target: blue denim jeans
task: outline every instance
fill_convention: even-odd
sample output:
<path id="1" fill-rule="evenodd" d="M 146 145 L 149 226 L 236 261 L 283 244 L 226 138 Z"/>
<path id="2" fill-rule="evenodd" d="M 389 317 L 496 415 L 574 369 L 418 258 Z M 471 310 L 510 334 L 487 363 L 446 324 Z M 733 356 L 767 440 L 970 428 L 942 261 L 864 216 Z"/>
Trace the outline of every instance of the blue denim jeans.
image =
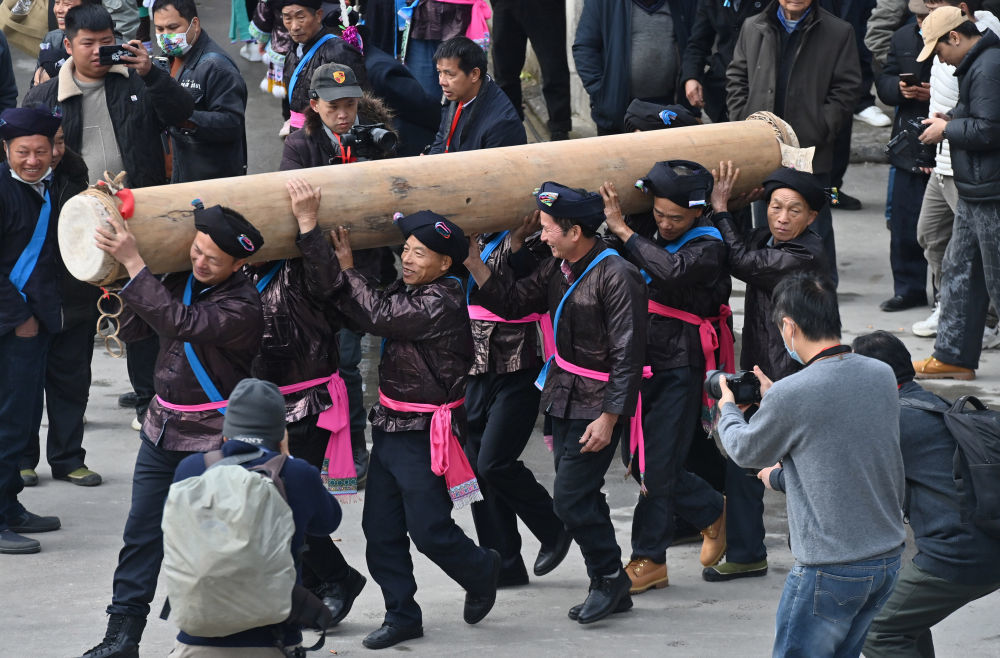
<path id="1" fill-rule="evenodd" d="M 870 624 L 893 590 L 900 564 L 900 554 L 892 557 L 875 559 L 851 563 L 810 566 L 795 564 L 788 575 L 777 612 L 776 633 L 773 651 L 774 658 L 788 656 L 854 658 L 859 656 Z"/>

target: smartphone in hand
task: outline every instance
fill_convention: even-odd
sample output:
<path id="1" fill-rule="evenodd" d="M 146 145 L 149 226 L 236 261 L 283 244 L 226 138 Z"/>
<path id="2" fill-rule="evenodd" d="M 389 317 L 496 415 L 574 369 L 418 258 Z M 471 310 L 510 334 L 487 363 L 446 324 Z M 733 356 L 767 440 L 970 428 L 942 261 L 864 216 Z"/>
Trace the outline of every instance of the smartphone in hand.
<path id="1" fill-rule="evenodd" d="M 121 63 L 121 57 L 131 57 L 132 53 L 118 44 L 113 45 L 99 46 L 99 63 L 103 66 L 112 66 Z"/>
<path id="2" fill-rule="evenodd" d="M 919 86 L 919 81 L 915 73 L 901 73 L 899 76 L 900 81 L 902 82 L 904 86 Z"/>

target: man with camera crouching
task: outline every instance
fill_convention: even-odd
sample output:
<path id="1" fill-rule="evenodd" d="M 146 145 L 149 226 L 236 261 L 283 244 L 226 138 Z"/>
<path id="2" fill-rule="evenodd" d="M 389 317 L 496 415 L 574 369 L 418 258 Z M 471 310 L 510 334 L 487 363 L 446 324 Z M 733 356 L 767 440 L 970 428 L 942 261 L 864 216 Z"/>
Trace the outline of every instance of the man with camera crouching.
<path id="1" fill-rule="evenodd" d="M 899 441 L 898 398 L 895 373 L 886 363 L 852 353 L 849 346 L 840 344 L 841 326 L 836 293 L 830 282 L 812 274 L 789 275 L 774 288 L 772 320 L 790 357 L 805 368 L 773 384 L 759 367 L 755 368 L 762 393 L 758 411 L 747 422 L 724 378 L 721 382 L 719 436 L 730 457 L 743 467 L 760 469 L 781 461 L 784 471 L 791 550 L 796 562 L 788 576 L 777 612 L 774 655 L 859 655 L 870 624 L 894 587 L 905 536 L 902 520 L 904 477 Z"/>
<path id="2" fill-rule="evenodd" d="M 713 199 L 714 221 L 729 248 L 727 262 L 731 275 L 746 282 L 745 313 L 740 364 L 745 371 L 760 365 L 775 381 L 801 368 L 786 352 L 778 329 L 770 320 L 772 291 L 783 278 L 795 272 L 808 272 L 826 276 L 828 271 L 821 238 L 810 227 L 826 202 L 825 192 L 813 175 L 784 168 L 777 169 L 765 179 L 763 201 L 766 205 L 768 226 L 755 229 L 745 240 L 740 238 L 725 201 L 740 172 L 729 163 L 720 163 L 716 184 L 719 194 Z M 764 544 L 763 503 L 764 486 L 727 458 L 725 490 L 727 497 L 727 553 L 725 562 L 704 569 L 703 579 L 713 582 L 767 575 L 767 552 Z"/>

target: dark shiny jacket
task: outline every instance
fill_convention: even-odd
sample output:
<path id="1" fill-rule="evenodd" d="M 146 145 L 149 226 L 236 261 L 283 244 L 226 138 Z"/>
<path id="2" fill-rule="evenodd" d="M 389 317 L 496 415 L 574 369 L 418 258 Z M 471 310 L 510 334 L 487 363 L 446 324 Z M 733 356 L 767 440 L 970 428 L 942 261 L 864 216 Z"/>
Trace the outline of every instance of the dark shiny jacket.
<path id="1" fill-rule="evenodd" d="M 160 347 L 154 374 L 154 386 L 157 396 L 173 404 L 191 405 L 209 402 L 186 357 L 183 344 L 189 342 L 221 395 L 226 399 L 238 382 L 251 375 L 251 365 L 259 350 L 263 326 L 260 298 L 255 288 L 241 272 L 194 297 L 190 306 L 184 306 L 182 299 L 189 272 L 165 275 L 162 283 L 147 269 L 143 269 L 120 293 L 125 303 L 119 336 L 128 343 L 157 333 Z M 154 397 L 146 414 L 143 431 L 154 443 L 167 450 L 203 452 L 219 448 L 222 442 L 223 415 L 217 410 L 202 412 L 177 412 L 164 408 Z"/>
<path id="2" fill-rule="evenodd" d="M 787 275 L 796 272 L 809 272 L 828 276 L 828 267 L 824 258 L 821 238 L 809 228 L 796 239 L 768 246 L 772 234 L 767 227 L 755 228 L 745 243 L 738 237 L 729 213 L 717 213 L 714 219 L 728 247 L 728 266 L 732 275 L 746 283 L 744 322 L 740 360 L 741 368 L 749 370 L 758 365 L 768 377 L 775 381 L 800 370 L 802 366 L 790 358 L 780 334 L 780 328 L 772 319 L 771 295 L 775 286 Z"/>
<path id="3" fill-rule="evenodd" d="M 43 198 L 32 187 L 13 178 L 8 163 L 0 163 L 0 336 L 6 335 L 33 315 L 49 333 L 58 332 L 62 327 L 56 234 L 56 217 L 54 212 L 50 217 L 47 233 L 35 267 L 23 289 L 25 300 L 9 278 L 15 264 L 31 240 L 43 205 Z"/>
<path id="4" fill-rule="evenodd" d="M 96 304 L 101 293 L 100 288 L 77 279 L 68 272 L 57 249 L 57 257 L 63 313 L 63 329 L 82 323 L 96 323 L 98 314 Z M 63 205 L 71 198 L 88 187 L 88 169 L 81 156 L 67 148 L 58 166 L 54 171 L 51 193 L 53 208 L 53 219 L 57 221 L 58 213 Z"/>
<path id="5" fill-rule="evenodd" d="M 563 370 L 553 362 L 550 366 L 541 398 L 541 408 L 552 416 L 567 419 L 595 419 L 605 412 L 619 415 L 623 420 L 634 414 L 646 349 L 646 292 L 644 282 L 637 269 L 623 258 L 613 256 L 604 259 L 582 280 L 564 306 L 556 338 L 557 348 L 561 357 L 573 364 L 584 368 L 610 373 L 609 383 L 573 375 Z M 570 285 L 560 270 L 561 259 L 551 258 L 544 262 L 531 274 L 516 280 L 510 271 L 498 270 L 472 298 L 472 302 L 481 304 L 502 317 L 519 317 L 536 312 L 550 312 L 554 320 L 557 307 Z M 607 245 L 599 238 L 587 254 L 570 267 L 576 276 L 580 276 L 590 263 Z"/>
<path id="6" fill-rule="evenodd" d="M 959 79 L 959 100 L 944 131 L 944 137 L 949 141 L 955 184 L 961 197 L 976 202 L 1000 200 L 1000 89 L 997 76 L 1000 69 L 1000 38 L 988 29 L 965 56 L 954 73 Z"/>
<path id="7" fill-rule="evenodd" d="M 773 111 L 781 104 L 784 108 L 780 116 L 792 126 L 802 147 L 815 146 L 814 168 L 817 173 L 829 173 L 832 167 L 834 142 L 839 130 L 850 118 L 861 87 L 861 73 L 855 37 L 851 25 L 814 4 L 797 29 L 800 41 L 788 64 L 790 68 L 784 99 L 776 99 L 783 29 L 777 18 L 778 1 L 774 0 L 760 13 L 744 22 L 727 73 L 727 106 L 730 121 L 740 121 L 757 111 Z"/>
<path id="8" fill-rule="evenodd" d="M 324 43 L 302 69 L 296 81 L 296 85 L 288 99 L 290 111 L 303 112 L 309 105 L 309 89 L 313 74 L 318 67 L 325 63 L 334 62 L 350 67 L 355 74 L 360 86 L 365 90 L 369 89 L 363 54 L 359 50 L 336 35 Z M 293 74 L 301 59 L 298 53 L 298 44 L 293 42 L 284 62 L 283 79 L 286 85 L 290 85 Z M 308 52 L 315 42 L 330 31 L 322 28 L 313 39 L 303 45 L 303 55 Z"/>
<path id="9" fill-rule="evenodd" d="M 491 77 L 486 76 L 474 102 L 462 111 L 451 140 L 448 152 L 466 151 L 497 147 L 526 144 L 526 135 L 523 123 L 509 99 Z M 451 101 L 442 110 L 439 128 L 430 150 L 430 154 L 444 153 L 451 126 L 457 107 L 457 102 Z"/>
<path id="10" fill-rule="evenodd" d="M 339 369 L 339 353 L 337 335 L 341 324 L 339 318 L 324 310 L 324 305 L 308 292 L 305 271 L 301 259 L 287 259 L 260 294 L 264 323 L 264 330 L 259 353 L 253 362 L 253 376 L 283 386 L 328 376 Z M 290 423 L 318 413 L 330 407 L 331 401 L 326 385 L 285 395 L 286 411 L 286 422 Z M 258 266 L 244 266 L 243 273 L 255 287 L 262 277 L 269 272 L 276 263 L 265 263 Z"/>
<path id="11" fill-rule="evenodd" d="M 723 241 L 706 237 L 697 238 L 687 243 L 672 255 L 665 250 L 651 214 L 627 217 L 628 226 L 636 232 L 625 244 L 623 253 L 629 261 L 653 279 L 647 286 L 648 298 L 658 303 L 703 317 L 717 317 L 721 305 L 727 304 L 731 290 L 731 279 L 726 268 L 727 248 Z M 669 368 L 685 367 L 704 368 L 705 364 L 698 326 L 678 320 L 648 313 L 646 362 L 656 372 Z M 711 219 L 702 216 L 693 226 L 712 226 Z"/>
<path id="12" fill-rule="evenodd" d="M 462 283 L 453 277 L 442 277 L 430 283 L 410 288 L 400 280 L 380 291 L 357 269 L 341 270 L 332 248 L 319 229 L 299 236 L 297 243 L 303 255 L 310 292 L 320 297 L 326 296 L 348 319 L 362 330 L 384 338 L 379 366 L 379 388 L 390 398 L 404 402 L 440 404 L 464 398 L 468 370 L 472 363 L 473 349 L 469 318 Z M 369 418 L 373 426 L 387 432 L 429 429 L 431 413 L 399 412 L 387 409 L 377 402 L 372 407 Z M 453 429 L 457 436 L 463 436 L 466 416 L 464 407 L 452 411 Z"/>
<path id="13" fill-rule="evenodd" d="M 162 134 L 169 126 L 179 125 L 191 117 L 194 107 L 194 99 L 167 73 L 154 65 L 144 77 L 122 66 L 114 66 L 105 77 L 105 90 L 107 105 L 127 176 L 127 185 L 132 188 L 167 184 Z M 21 102 L 24 107 L 39 102 L 51 107 L 59 106 L 63 114 L 63 127 L 67 147 L 79 153 L 82 147 L 82 94 L 77 91 L 62 97 L 59 92 L 60 83 L 67 77 L 72 78 L 72 65 L 71 60 L 60 71 L 60 75 L 30 90 Z M 95 177 L 103 172 L 90 172 Z"/>
<path id="14" fill-rule="evenodd" d="M 527 369 L 538 369 L 542 364 L 541 351 L 537 323 L 514 323 L 510 324 L 488 321 L 472 320 L 471 325 L 475 351 L 474 360 L 470 375 L 481 375 L 487 373 L 505 374 Z M 491 254 L 485 262 L 494 271 L 508 266 L 512 255 L 510 251 L 510 235 L 508 234 Z M 518 251 L 526 251 L 519 260 L 531 260 L 530 270 L 539 263 L 530 252 L 528 245 Z M 479 236 L 480 248 L 495 236 L 492 234 Z M 469 281 L 469 285 L 474 285 L 474 281 Z"/>
<path id="15" fill-rule="evenodd" d="M 176 80 L 194 98 L 195 108 L 190 118 L 193 129 L 170 126 L 174 154 L 171 183 L 186 182 L 244 175 L 247 167 L 245 116 L 247 100 L 247 88 L 239 69 L 224 51 L 203 31 L 184 59 Z"/>

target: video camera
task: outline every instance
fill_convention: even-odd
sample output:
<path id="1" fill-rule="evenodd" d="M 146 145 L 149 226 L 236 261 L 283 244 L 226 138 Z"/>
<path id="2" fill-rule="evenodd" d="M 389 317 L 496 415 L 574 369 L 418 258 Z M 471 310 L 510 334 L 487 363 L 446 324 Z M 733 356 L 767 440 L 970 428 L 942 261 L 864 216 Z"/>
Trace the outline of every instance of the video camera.
<path id="1" fill-rule="evenodd" d="M 761 402 L 760 381 L 752 371 L 740 370 L 735 373 L 727 373 L 721 370 L 711 370 L 706 374 L 704 389 L 708 396 L 716 400 L 722 397 L 720 378 L 725 376 L 727 385 L 734 395 L 736 404 L 749 404 Z"/>
<path id="2" fill-rule="evenodd" d="M 372 146 L 379 149 L 386 154 L 391 154 L 395 152 L 398 140 L 396 134 L 386 129 L 383 123 L 365 125 L 354 125 L 347 134 L 342 135 L 341 139 L 344 147 Z"/>
<path id="3" fill-rule="evenodd" d="M 920 143 L 919 138 L 927 126 L 922 123 L 925 117 L 919 117 L 902 122 L 902 130 L 893 137 L 885 147 L 886 152 L 892 165 L 899 169 L 915 173 L 920 173 L 921 168 L 934 168 L 936 161 L 936 145 Z"/>

